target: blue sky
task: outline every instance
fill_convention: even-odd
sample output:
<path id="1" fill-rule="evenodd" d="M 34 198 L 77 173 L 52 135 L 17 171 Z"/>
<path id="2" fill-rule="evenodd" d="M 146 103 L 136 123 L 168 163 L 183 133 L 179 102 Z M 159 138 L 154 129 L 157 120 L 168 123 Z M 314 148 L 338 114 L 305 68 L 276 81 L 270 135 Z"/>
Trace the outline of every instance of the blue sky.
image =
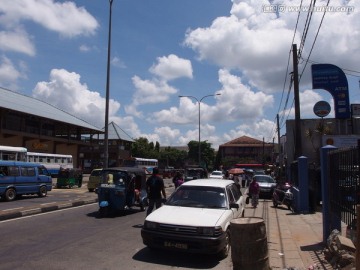
<path id="1" fill-rule="evenodd" d="M 313 12 L 309 26 L 305 32 L 305 24 L 308 13 L 304 10 L 297 12 L 293 10 L 300 6 L 300 0 L 269 1 L 253 0 L 113 0 L 112 13 L 111 69 L 110 86 L 110 118 L 134 138 L 145 137 L 164 146 L 186 145 L 190 140 L 198 140 L 198 104 L 194 98 L 179 98 L 178 95 L 189 95 L 200 99 L 206 95 L 221 94 L 215 97 L 206 97 L 201 104 L 201 140 L 208 140 L 214 147 L 244 135 L 271 142 L 276 136 L 276 114 L 282 118 L 280 134 L 285 134 L 285 119 L 294 119 L 292 90 L 286 104 L 292 62 L 287 70 L 289 56 L 293 41 L 300 47 L 302 37 L 306 31 L 299 67 L 301 73 L 300 90 L 301 118 L 316 118 L 312 108 L 316 102 L 322 100 L 328 101 L 333 109 L 332 96 L 324 90 L 311 90 L 311 63 L 330 63 L 344 69 L 349 80 L 350 103 L 360 103 L 359 87 L 360 57 L 359 49 L 360 1 L 331 0 L 329 6 L 332 10 L 325 13 L 318 10 Z M 52 0 L 14 0 L 0 2 L 0 86 L 47 102 L 100 128 L 104 127 L 109 8 L 109 0 L 56 1 Z M 271 12 L 277 3 L 284 9 L 280 12 Z M 303 0 L 303 9 L 310 5 L 311 0 Z M 316 1 L 317 6 L 325 6 L 328 1 Z M 329 117 L 335 116 L 333 110 Z"/>

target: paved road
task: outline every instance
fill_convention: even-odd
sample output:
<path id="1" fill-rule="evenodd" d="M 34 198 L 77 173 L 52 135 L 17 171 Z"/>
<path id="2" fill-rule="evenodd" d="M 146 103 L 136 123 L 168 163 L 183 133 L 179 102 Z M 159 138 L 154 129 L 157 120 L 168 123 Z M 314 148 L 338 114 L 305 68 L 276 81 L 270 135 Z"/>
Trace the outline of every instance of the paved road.
<path id="1" fill-rule="evenodd" d="M 110 269 L 137 269 L 141 270 L 154 269 L 164 270 L 176 268 L 187 269 L 211 269 L 232 270 L 231 256 L 221 261 L 211 256 L 163 251 L 152 251 L 143 245 L 140 232 L 146 213 L 135 208 L 126 215 L 118 215 L 99 219 L 97 213 L 98 207 L 96 203 L 90 203 L 79 207 L 65 207 L 59 211 L 44 212 L 39 215 L 33 213 L 18 219 L 12 219 L 0 221 L 4 243 L 2 247 L 3 261 L 1 269 Z M 96 194 L 88 192 L 86 187 L 71 190 L 65 189 L 59 190 L 55 189 L 49 193 L 49 198 L 54 198 L 56 194 L 81 197 L 83 198 L 96 197 Z M 168 196 L 174 189 L 170 180 L 166 178 L 165 183 Z M 32 200 L 41 200 L 45 198 L 33 198 L 20 201 L 27 204 Z M 1 204 L 8 205 L 12 203 L 2 202 Z"/>

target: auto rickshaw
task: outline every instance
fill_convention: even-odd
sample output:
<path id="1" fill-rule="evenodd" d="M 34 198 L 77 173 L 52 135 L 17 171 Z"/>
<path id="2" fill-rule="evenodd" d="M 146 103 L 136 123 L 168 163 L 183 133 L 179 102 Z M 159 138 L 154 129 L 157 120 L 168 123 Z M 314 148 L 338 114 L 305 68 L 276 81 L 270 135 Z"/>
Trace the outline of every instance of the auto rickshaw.
<path id="1" fill-rule="evenodd" d="M 69 168 L 66 169 L 62 168 L 59 172 L 57 179 L 57 182 L 56 187 L 59 188 L 66 187 L 71 188 L 75 186 L 79 187 L 80 188 L 82 186 L 83 174 L 81 169 Z"/>
<path id="2" fill-rule="evenodd" d="M 99 213 L 101 217 L 107 216 L 110 213 L 122 212 L 129 209 L 133 206 L 140 207 L 140 211 L 145 211 L 147 203 L 146 180 L 146 174 L 143 169 L 132 167 L 118 167 L 114 168 L 102 169 L 100 180 L 100 184 L 95 191 L 98 195 Z"/>

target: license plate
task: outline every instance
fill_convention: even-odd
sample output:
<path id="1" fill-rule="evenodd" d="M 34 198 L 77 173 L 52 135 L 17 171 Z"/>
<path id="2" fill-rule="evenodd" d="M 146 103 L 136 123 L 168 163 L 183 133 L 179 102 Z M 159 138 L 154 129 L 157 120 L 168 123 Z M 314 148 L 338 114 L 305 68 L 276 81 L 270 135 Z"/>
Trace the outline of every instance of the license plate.
<path id="1" fill-rule="evenodd" d="M 165 241 L 164 244 L 165 247 L 167 247 L 181 249 L 186 249 L 188 248 L 187 244 L 181 243 L 176 243 Z"/>

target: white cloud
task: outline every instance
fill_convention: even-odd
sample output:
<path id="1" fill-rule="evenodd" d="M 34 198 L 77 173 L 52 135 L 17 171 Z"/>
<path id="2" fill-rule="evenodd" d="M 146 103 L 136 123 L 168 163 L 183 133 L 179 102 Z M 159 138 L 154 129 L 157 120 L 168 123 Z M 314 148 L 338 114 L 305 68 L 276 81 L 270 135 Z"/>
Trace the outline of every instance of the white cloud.
<path id="1" fill-rule="evenodd" d="M 92 49 L 90 47 L 84 44 L 80 46 L 79 49 L 81 52 L 88 52 Z"/>
<path id="2" fill-rule="evenodd" d="M 33 91 L 33 96 L 41 100 L 45 100 L 52 105 L 80 118 L 100 128 L 104 127 L 105 111 L 105 98 L 101 97 L 98 92 L 89 90 L 86 84 L 81 83 L 79 74 L 62 69 L 53 69 L 50 74 L 49 81 L 47 82 L 38 82 Z M 120 103 L 110 98 L 109 103 L 109 121 L 116 116 L 120 107 Z"/>
<path id="3" fill-rule="evenodd" d="M 242 83 L 240 77 L 231 74 L 226 70 L 219 70 L 219 81 L 223 86 L 217 93 L 222 95 L 212 97 L 208 97 L 202 101 L 200 107 L 202 114 L 201 121 L 213 121 L 217 122 L 226 121 L 242 121 L 251 120 L 259 117 L 263 117 L 264 109 L 273 105 L 274 100 L 271 95 L 267 95 L 261 92 L 254 92 L 247 86 Z M 179 108 L 173 107 L 167 110 L 162 110 L 154 113 L 151 118 L 155 121 L 164 124 L 174 123 L 179 124 L 184 124 L 195 123 L 198 116 L 199 107 L 197 101 L 188 97 L 180 98 L 180 103 Z M 216 104 L 214 106 L 210 106 L 206 103 L 209 98 L 212 98 L 216 100 Z"/>
<path id="4" fill-rule="evenodd" d="M 14 0 L 10 1 L 1 1 L 0 6 L 0 23 L 9 27 L 9 28 L 26 21 L 31 21 L 40 25 L 49 30 L 57 32 L 66 37 L 72 37 L 80 35 L 93 35 L 99 26 L 95 18 L 82 7 L 77 7 L 75 3 L 69 1 L 61 2 L 56 2 L 53 0 Z"/>
<path id="5" fill-rule="evenodd" d="M 139 76 L 134 76 L 132 79 L 134 86 L 136 89 L 134 94 L 133 99 L 131 104 L 125 106 L 126 113 L 131 114 L 138 117 L 142 117 L 142 113 L 138 111 L 138 106 L 148 104 L 155 104 L 167 102 L 169 99 L 170 95 L 177 93 L 177 90 L 173 87 L 167 84 L 167 82 L 154 79 L 150 80 L 142 80 Z"/>
<path id="6" fill-rule="evenodd" d="M 48 103 L 92 124 L 99 128 L 103 128 L 105 121 L 105 98 L 100 96 L 100 94 L 96 91 L 91 91 L 86 84 L 81 83 L 79 74 L 62 69 L 53 69 L 50 74 L 49 81 L 47 82 L 39 82 L 33 90 L 33 96 Z M 109 122 L 113 121 L 123 129 L 130 137 L 137 138 L 141 136 L 146 136 L 141 132 L 139 127 L 131 116 L 119 116 L 120 103 L 110 98 L 109 103 Z"/>
<path id="7" fill-rule="evenodd" d="M 111 61 L 111 65 L 115 67 L 122 68 L 126 68 L 126 66 L 124 62 L 119 58 L 117 57 L 113 57 Z"/>
<path id="8" fill-rule="evenodd" d="M 0 76 L 1 86 L 7 88 L 15 90 L 17 90 L 17 85 L 13 82 L 15 82 L 20 78 L 26 78 L 26 76 L 22 70 L 26 70 L 26 66 L 22 61 L 19 65 L 19 67 L 16 67 L 12 61 L 8 58 L 4 56 L 3 55 L 0 59 Z"/>
<path id="9" fill-rule="evenodd" d="M 17 29 L 13 29 L 10 31 L 6 30 L 2 31 L 0 31 L 0 50 L 8 52 L 17 52 L 25 54 L 30 56 L 34 56 L 36 53 L 35 47 L 33 43 L 32 39 L 25 30 L 20 27 L 15 28 Z"/>
<path id="10" fill-rule="evenodd" d="M 152 73 L 167 81 L 176 79 L 182 77 L 193 78 L 192 71 L 193 73 L 191 62 L 188 60 L 180 58 L 173 54 L 168 55 L 170 56 L 164 57 L 158 57 L 157 60 L 158 63 L 153 65 L 149 70 Z"/>
<path id="11" fill-rule="evenodd" d="M 298 13 L 294 12 L 283 12 L 277 17 L 275 13 L 269 13 L 263 12 L 263 5 L 270 5 L 270 1 L 233 0 L 232 16 L 217 18 L 208 28 L 198 28 L 187 32 L 184 43 L 197 52 L 200 60 L 212 62 L 223 68 L 240 70 L 244 80 L 249 81 L 250 85 L 255 87 L 265 92 L 274 92 L 282 89 L 285 73 Z M 355 67 L 359 57 L 353 57 L 349 63 L 348 55 L 358 55 L 358 45 L 354 41 L 360 39 L 360 33 L 356 28 L 360 23 L 360 2 L 350 1 L 347 5 L 355 7 L 355 11 L 348 14 L 339 12 L 327 12 L 316 43 L 316 61 L 337 62 L 349 68 Z M 303 53 L 304 58 L 309 52 L 311 47 L 322 16 L 322 12 L 314 12 Z M 299 43 L 307 13 L 302 11 L 294 41 L 300 47 Z M 294 1 L 276 1 L 286 6 L 294 6 Z M 335 6 L 344 5 L 343 1 L 332 1 L 330 5 Z M 317 3 L 322 6 L 325 3 Z M 300 62 L 300 72 L 302 67 Z"/>

